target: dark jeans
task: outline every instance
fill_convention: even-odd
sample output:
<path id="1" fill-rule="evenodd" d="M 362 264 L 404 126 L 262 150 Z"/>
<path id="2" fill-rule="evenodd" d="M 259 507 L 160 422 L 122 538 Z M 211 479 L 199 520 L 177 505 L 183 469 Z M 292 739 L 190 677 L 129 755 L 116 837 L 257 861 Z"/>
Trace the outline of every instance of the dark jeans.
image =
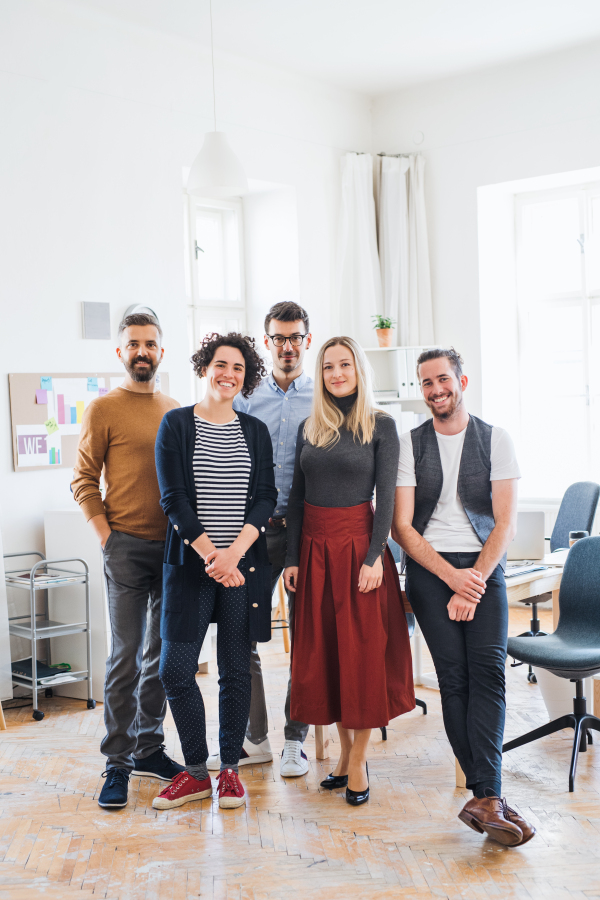
<path id="1" fill-rule="evenodd" d="M 196 680 L 199 653 L 213 615 L 217 623 L 217 659 L 219 674 L 219 737 L 221 761 L 224 765 L 237 765 L 240 758 L 249 711 L 251 694 L 249 617 L 247 585 L 233 588 L 224 587 L 202 572 L 199 585 L 200 619 L 198 633 L 195 640 L 188 642 L 163 641 L 160 663 L 160 674 L 178 732 L 186 765 L 196 765 L 207 762 L 208 754 L 204 702 Z M 246 562 L 242 559 L 239 564 L 240 571 L 247 578 Z"/>
<path id="2" fill-rule="evenodd" d="M 107 756 L 107 768 L 117 767 L 133 770 L 133 757 L 143 759 L 157 750 L 163 743 L 163 722 L 166 710 L 165 692 L 159 678 L 158 669 L 161 649 L 160 620 L 164 542 L 146 540 L 113 530 L 104 548 L 104 569 L 111 634 L 111 647 L 106 666 L 104 693 L 104 717 L 107 733 L 101 743 L 101 752 Z"/>
<path id="3" fill-rule="evenodd" d="M 253 642 L 251 658 L 252 696 L 250 714 L 246 734 L 247 739 L 257 745 L 266 739 L 268 732 L 268 719 L 261 663 L 257 648 L 257 644 Z M 287 533 L 285 527 L 277 528 L 269 526 L 267 532 L 267 545 L 269 557 L 272 567 L 272 591 L 274 591 L 284 567 L 287 548 Z M 290 673 L 285 704 L 285 721 L 284 734 L 285 740 L 305 741 L 309 726 L 304 723 L 290 720 L 291 672 Z M 289 620 L 292 623 L 294 596 L 293 592 L 287 592 Z"/>
<path id="4" fill-rule="evenodd" d="M 444 724 L 449 741 L 465 775 L 468 789 L 489 782 L 501 786 L 502 747 L 505 717 L 505 669 L 508 622 L 508 610 L 505 579 L 500 564 L 487 580 L 487 587 L 471 622 L 457 622 L 450 619 L 446 608 L 453 592 L 442 580 L 409 558 L 406 569 L 406 588 L 408 597 L 433 659 L 440 687 Z M 454 568 L 469 568 L 474 566 L 479 554 L 467 553 L 440 553 Z"/>

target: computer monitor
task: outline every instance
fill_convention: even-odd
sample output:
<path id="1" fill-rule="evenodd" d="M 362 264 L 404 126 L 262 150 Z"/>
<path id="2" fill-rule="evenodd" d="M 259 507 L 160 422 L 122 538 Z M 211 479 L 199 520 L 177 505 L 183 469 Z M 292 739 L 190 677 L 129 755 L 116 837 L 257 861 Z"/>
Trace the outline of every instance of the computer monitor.
<path id="1" fill-rule="evenodd" d="M 517 530 L 515 537 L 509 546 L 507 554 L 509 560 L 538 560 L 543 558 L 545 554 L 545 515 L 543 511 L 518 511 Z"/>

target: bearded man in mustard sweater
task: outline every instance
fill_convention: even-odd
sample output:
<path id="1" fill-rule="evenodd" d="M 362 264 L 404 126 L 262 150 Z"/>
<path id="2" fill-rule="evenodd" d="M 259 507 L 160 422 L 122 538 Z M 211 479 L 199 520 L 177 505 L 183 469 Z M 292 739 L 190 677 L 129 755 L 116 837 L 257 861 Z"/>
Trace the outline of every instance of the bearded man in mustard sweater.
<path id="1" fill-rule="evenodd" d="M 133 774 L 170 781 L 184 768 L 169 758 L 164 751 L 163 722 L 166 710 L 166 699 L 158 671 L 161 650 L 160 625 L 162 569 L 167 520 L 161 508 L 154 453 L 156 434 L 165 413 L 181 404 L 156 390 L 156 375 L 164 353 L 161 327 L 154 317 L 144 314 L 127 315 L 119 327 L 119 346 L 116 351 L 127 372 L 122 385 L 92 402 L 84 414 L 72 486 L 75 497 L 102 546 L 111 633 L 111 649 L 107 663 L 104 693 L 104 713 L 107 732 L 100 747 L 107 759 L 104 784 L 98 802 L 102 808 L 121 808 L 127 804 L 129 778 Z M 99 488 L 102 475 L 106 489 L 104 499 Z"/>

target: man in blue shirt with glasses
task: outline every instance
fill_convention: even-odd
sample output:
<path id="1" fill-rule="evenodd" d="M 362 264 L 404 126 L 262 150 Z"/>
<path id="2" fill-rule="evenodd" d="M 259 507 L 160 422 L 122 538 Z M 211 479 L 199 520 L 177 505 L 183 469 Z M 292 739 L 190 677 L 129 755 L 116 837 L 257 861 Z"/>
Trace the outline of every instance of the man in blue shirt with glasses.
<path id="1" fill-rule="evenodd" d="M 283 570 L 287 547 L 286 510 L 293 477 L 298 426 L 311 412 L 314 382 L 303 370 L 304 355 L 311 342 L 308 313 L 294 302 L 282 302 L 272 306 L 265 319 L 265 345 L 271 353 L 274 368 L 249 398 L 235 397 L 234 409 L 251 414 L 267 424 L 272 439 L 278 502 L 267 533 L 268 552 L 272 566 L 272 587 L 273 591 Z M 273 756 L 268 737 L 268 720 L 261 664 L 256 644 L 253 644 L 251 660 L 252 696 L 249 721 L 239 766 L 272 762 Z M 285 743 L 280 766 L 281 776 L 296 777 L 307 773 L 309 766 L 302 747 L 308 731 L 308 724 L 290 721 L 291 678 L 289 678 L 285 708 L 286 722 L 284 731 Z M 218 752 L 208 758 L 207 765 L 210 770 L 220 768 L 220 756 Z M 293 595 L 288 593 L 290 622 L 293 614 Z"/>

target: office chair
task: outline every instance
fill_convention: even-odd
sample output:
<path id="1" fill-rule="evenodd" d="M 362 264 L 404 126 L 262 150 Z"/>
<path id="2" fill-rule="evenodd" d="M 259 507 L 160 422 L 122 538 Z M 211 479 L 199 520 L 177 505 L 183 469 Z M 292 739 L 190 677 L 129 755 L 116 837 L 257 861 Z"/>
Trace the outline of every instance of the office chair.
<path id="1" fill-rule="evenodd" d="M 505 744 L 503 753 L 568 727 L 575 729 L 569 777 L 569 792 L 574 790 L 578 753 L 587 751 L 587 743 L 592 743 L 590 729 L 600 731 L 600 718 L 587 712 L 586 699 L 583 694 L 583 679 L 600 672 L 600 536 L 580 539 L 570 550 L 565 566 L 559 594 L 560 616 L 556 631 L 551 635 L 537 636 L 534 641 L 529 637 L 516 637 L 508 639 L 508 653 L 515 658 L 534 666 L 546 669 L 556 675 L 574 682 L 576 692 L 573 702 L 573 712 L 563 716 Z"/>
<path id="2" fill-rule="evenodd" d="M 388 537 L 388 544 L 392 553 L 395 563 L 397 564 L 401 562 L 401 547 L 390 537 Z M 416 625 L 416 618 L 413 612 L 406 614 L 409 636 L 410 639 L 413 635 Z M 423 715 L 427 715 L 427 706 L 425 702 L 415 697 L 416 706 L 417 706 L 423 709 Z M 382 740 L 387 740 L 387 727 L 381 727 Z"/>
<path id="3" fill-rule="evenodd" d="M 600 485 L 588 481 L 574 483 L 568 487 L 562 499 L 550 540 L 550 553 L 569 548 L 569 532 L 579 530 L 586 531 L 591 534 L 600 495 Z M 551 594 L 544 594 L 533 598 L 528 598 L 518 601 L 526 605 L 532 605 L 532 614 L 529 631 L 522 633 L 519 637 L 545 636 L 545 632 L 541 631 L 537 608 L 537 604 L 550 598 Z M 536 678 L 530 665 L 527 679 L 532 683 L 536 683 Z"/>
<path id="4" fill-rule="evenodd" d="M 564 494 L 550 539 L 550 553 L 569 547 L 569 531 L 584 530 L 591 534 L 600 495 L 600 485 L 593 482 L 586 481 L 584 482 L 577 482 L 569 486 Z"/>

